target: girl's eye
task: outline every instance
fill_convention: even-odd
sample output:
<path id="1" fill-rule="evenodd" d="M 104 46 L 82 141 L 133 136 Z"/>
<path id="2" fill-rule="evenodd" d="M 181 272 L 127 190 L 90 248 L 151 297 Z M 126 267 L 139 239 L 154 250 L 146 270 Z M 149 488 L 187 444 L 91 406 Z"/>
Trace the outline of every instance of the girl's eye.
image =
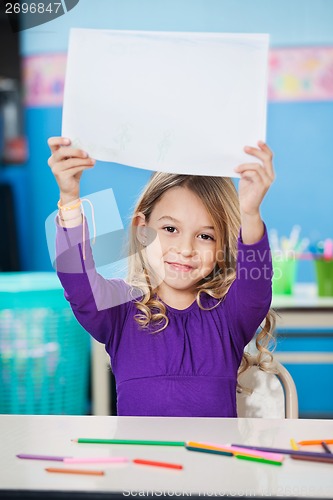
<path id="1" fill-rule="evenodd" d="M 173 233 L 176 231 L 176 228 L 171 226 L 168 226 L 163 228 L 164 229 L 168 232 Z"/>
<path id="2" fill-rule="evenodd" d="M 201 234 L 200 237 L 201 235 L 201 239 L 215 241 L 213 237 L 209 235 L 205 234 Z"/>

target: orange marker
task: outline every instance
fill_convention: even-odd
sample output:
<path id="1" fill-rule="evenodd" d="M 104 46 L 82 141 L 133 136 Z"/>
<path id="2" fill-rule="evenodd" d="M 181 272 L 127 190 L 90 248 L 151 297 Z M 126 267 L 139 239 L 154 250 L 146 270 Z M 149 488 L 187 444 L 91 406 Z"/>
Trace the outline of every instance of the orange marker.
<path id="1" fill-rule="evenodd" d="M 139 464 L 155 466 L 170 468 L 177 469 L 183 469 L 183 466 L 179 464 L 175 464 L 162 462 L 148 460 L 140 459 L 134 459 L 133 462 Z"/>
<path id="2" fill-rule="evenodd" d="M 100 476 L 104 475 L 104 471 L 96 470 L 76 469 L 53 468 L 52 468 L 48 468 L 44 469 L 48 472 L 57 473 L 73 474 L 90 475 L 95 475 Z"/>
<path id="3" fill-rule="evenodd" d="M 309 440 L 299 441 L 298 444 L 301 445 L 321 445 L 321 444 L 323 441 L 327 444 L 333 444 L 333 439 L 322 439 L 320 440 Z"/>

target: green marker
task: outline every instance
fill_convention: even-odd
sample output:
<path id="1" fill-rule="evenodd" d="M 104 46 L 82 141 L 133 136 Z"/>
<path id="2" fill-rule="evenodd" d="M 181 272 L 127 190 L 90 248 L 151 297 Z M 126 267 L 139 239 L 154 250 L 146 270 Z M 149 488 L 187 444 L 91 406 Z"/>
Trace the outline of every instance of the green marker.
<path id="1" fill-rule="evenodd" d="M 249 456 L 236 454 L 236 458 L 240 459 L 253 461 L 275 465 L 281 466 L 282 464 L 282 462 L 278 461 L 276 461 L 259 457 Z"/>
<path id="2" fill-rule="evenodd" d="M 186 442 L 180 441 L 171 441 L 149 440 L 127 439 L 106 439 L 84 438 L 79 438 L 71 440 L 78 443 L 101 444 L 112 444 L 135 445 L 144 445 L 167 446 L 180 446 L 184 447 Z"/>

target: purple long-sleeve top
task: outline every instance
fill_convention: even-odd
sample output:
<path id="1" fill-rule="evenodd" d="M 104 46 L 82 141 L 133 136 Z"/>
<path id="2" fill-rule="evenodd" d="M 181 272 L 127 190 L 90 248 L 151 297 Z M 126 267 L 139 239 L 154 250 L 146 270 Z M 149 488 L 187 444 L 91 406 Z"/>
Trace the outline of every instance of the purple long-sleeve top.
<path id="1" fill-rule="evenodd" d="M 89 240 L 85 242 L 86 260 L 82 259 L 82 225 L 68 230 L 57 225 L 57 272 L 73 311 L 80 324 L 98 341 L 104 344 L 109 355 L 116 382 L 118 415 L 143 416 L 237 417 L 236 396 L 237 372 L 245 348 L 264 319 L 270 307 L 272 266 L 266 228 L 263 238 L 255 244 L 244 245 L 239 235 L 236 278 L 224 299 L 213 310 L 201 310 L 195 300 L 187 309 L 179 310 L 167 305 L 168 326 L 159 333 L 152 333 L 152 328 L 141 329 L 133 317 L 139 312 L 131 293 L 131 287 L 122 279 L 105 279 L 96 272 Z M 216 305 L 219 301 L 202 293 L 202 304 L 206 309 Z"/>

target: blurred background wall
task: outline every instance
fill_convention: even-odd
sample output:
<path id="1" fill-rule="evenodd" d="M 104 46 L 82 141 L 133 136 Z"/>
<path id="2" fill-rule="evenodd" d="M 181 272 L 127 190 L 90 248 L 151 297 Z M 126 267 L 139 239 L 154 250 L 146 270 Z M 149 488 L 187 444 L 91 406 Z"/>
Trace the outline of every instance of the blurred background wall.
<path id="1" fill-rule="evenodd" d="M 80 0 L 74 8 L 59 18 L 37 27 L 20 32 L 20 49 L 26 77 L 40 55 L 40 65 L 49 64 L 53 71 L 65 72 L 63 63 L 67 48 L 70 27 L 139 30 L 270 33 L 271 49 L 333 47 L 333 1 L 324 0 L 227 0 Z M 275 153 L 276 180 L 263 206 L 263 216 L 268 228 L 276 228 L 280 235 L 288 235 L 294 223 L 302 226 L 302 236 L 307 236 L 313 241 L 333 237 L 333 100 L 313 99 L 270 100 L 268 106 L 267 141 Z M 53 90 L 60 98 L 53 102 L 35 102 L 25 96 L 24 124 L 28 148 L 28 160 L 22 165 L 0 166 L 0 182 L 12 185 L 18 230 L 19 251 L 21 270 L 51 270 L 44 229 L 45 219 L 56 209 L 58 190 L 47 163 L 49 152 L 46 138 L 61 134 L 61 84 L 59 80 L 59 88 Z M 84 174 L 82 184 L 82 194 L 88 194 L 102 189 L 113 188 L 123 222 L 126 226 L 130 211 L 140 190 L 149 178 L 150 172 L 114 164 L 98 162 L 93 170 Z M 314 281 L 312 262 L 300 262 L 298 281 Z M 326 85 L 333 87 L 333 65 Z M 60 57 L 60 61 L 52 65 L 52 57 Z M 41 72 L 51 71 L 42 66 Z"/>

